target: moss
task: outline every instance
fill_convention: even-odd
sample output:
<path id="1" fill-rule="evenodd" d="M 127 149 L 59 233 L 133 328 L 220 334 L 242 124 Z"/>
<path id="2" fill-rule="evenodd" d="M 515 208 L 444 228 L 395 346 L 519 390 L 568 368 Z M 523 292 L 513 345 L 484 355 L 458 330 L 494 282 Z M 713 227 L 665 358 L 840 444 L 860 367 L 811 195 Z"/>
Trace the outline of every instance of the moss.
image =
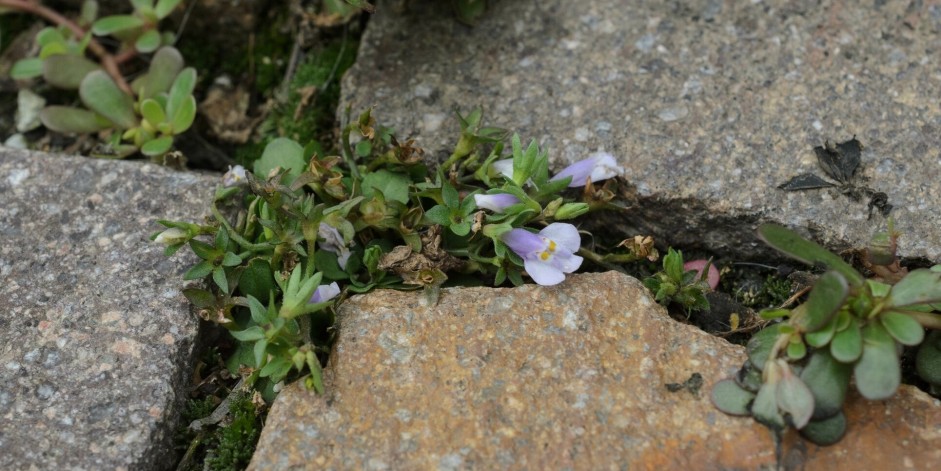
<path id="1" fill-rule="evenodd" d="M 260 434 L 261 426 L 260 418 L 256 414 L 256 409 L 249 395 L 242 395 L 235 399 L 230 407 L 231 422 L 217 431 L 207 452 L 204 469 L 221 471 L 226 470 L 240 470 L 245 468 L 250 461 Z"/>
<path id="2" fill-rule="evenodd" d="M 325 45 L 318 50 L 309 52 L 307 58 L 299 64 L 290 85 L 287 97 L 276 106 L 260 128 L 261 132 L 264 136 L 259 142 L 244 146 L 236 151 L 236 160 L 247 166 L 260 157 L 265 145 L 276 137 L 288 137 L 300 143 L 306 148 L 312 148 L 321 153 L 335 153 L 335 112 L 340 96 L 340 78 L 354 62 L 358 45 L 358 38 L 347 38 L 337 37 L 329 39 Z M 310 90 L 315 90 L 298 114 L 298 106 Z"/>

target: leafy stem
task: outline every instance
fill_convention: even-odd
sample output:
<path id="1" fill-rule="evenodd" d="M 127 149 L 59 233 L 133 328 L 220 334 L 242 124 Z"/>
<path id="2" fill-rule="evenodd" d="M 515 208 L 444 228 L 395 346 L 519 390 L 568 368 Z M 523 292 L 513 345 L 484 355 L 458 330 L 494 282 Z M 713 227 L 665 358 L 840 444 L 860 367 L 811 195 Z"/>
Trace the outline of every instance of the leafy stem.
<path id="1" fill-rule="evenodd" d="M 66 27 L 77 37 L 81 38 L 89 33 L 73 21 L 57 12 L 38 3 L 25 0 L 0 0 L 0 8 L 6 7 L 15 10 L 33 14 L 49 21 L 57 25 Z M 118 64 L 127 60 L 135 55 L 136 51 L 132 50 L 116 57 L 108 52 L 102 45 L 92 38 L 88 44 L 89 49 L 98 57 L 104 69 L 115 82 L 121 90 L 129 95 L 133 96 L 132 90 L 118 68 Z"/>

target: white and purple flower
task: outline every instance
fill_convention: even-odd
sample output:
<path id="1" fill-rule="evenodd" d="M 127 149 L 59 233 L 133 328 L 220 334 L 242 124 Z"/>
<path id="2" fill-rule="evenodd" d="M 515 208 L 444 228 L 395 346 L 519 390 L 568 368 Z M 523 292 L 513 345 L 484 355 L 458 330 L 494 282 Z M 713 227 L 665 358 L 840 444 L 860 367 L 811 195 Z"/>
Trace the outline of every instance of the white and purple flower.
<path id="1" fill-rule="evenodd" d="M 556 181 L 568 177 L 573 177 L 568 187 L 582 187 L 586 185 L 589 178 L 592 183 L 611 178 L 623 174 L 624 170 L 616 161 L 612 155 L 606 152 L 596 152 L 588 157 L 570 165 L 551 178 L 550 181 Z"/>
<path id="2" fill-rule="evenodd" d="M 486 209 L 499 213 L 504 211 L 508 207 L 521 202 L 516 196 L 505 193 L 500 193 L 496 194 L 475 194 L 474 197 L 477 208 Z"/>
<path id="3" fill-rule="evenodd" d="M 233 166 L 235 167 L 230 166 L 228 171 L 223 176 L 223 186 L 227 188 L 240 185 L 247 181 L 246 170 L 243 166 L 239 165 Z"/>
<path id="4" fill-rule="evenodd" d="M 335 297 L 340 294 L 341 290 L 336 282 L 333 282 L 328 285 L 321 285 L 316 289 L 307 304 L 314 304 L 327 301 Z"/>
<path id="5" fill-rule="evenodd" d="M 549 225 L 537 234 L 532 233 L 524 229 L 513 229 L 501 236 L 502 241 L 514 252 L 524 260 L 524 267 L 526 271 L 538 284 L 546 286 L 555 285 L 563 281 L 566 273 L 572 273 L 580 267 L 583 258 L 574 254 L 579 250 L 581 241 L 579 233 L 573 225 L 564 223 L 554 223 Z"/>
<path id="6" fill-rule="evenodd" d="M 347 262 L 351 254 L 350 250 L 347 243 L 338 229 L 328 224 L 321 222 L 318 228 L 318 236 L 323 239 L 321 246 L 322 249 L 337 254 L 337 262 L 341 269 L 345 270 Z"/>

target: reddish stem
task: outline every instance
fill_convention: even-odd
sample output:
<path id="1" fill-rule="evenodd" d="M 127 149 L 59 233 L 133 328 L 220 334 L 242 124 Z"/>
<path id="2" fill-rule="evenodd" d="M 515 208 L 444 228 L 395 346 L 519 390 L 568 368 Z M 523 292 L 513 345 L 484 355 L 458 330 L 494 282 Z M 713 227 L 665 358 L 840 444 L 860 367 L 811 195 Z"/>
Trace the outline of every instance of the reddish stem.
<path id="1" fill-rule="evenodd" d="M 87 32 L 71 20 L 55 11 L 37 3 L 24 0 L 0 0 L 0 7 L 5 7 L 33 14 L 43 18 L 57 25 L 67 27 L 78 38 L 84 37 Z M 133 96 L 132 90 L 120 72 L 117 61 L 108 51 L 92 38 L 88 45 L 89 49 L 98 57 L 105 70 L 123 91 Z"/>

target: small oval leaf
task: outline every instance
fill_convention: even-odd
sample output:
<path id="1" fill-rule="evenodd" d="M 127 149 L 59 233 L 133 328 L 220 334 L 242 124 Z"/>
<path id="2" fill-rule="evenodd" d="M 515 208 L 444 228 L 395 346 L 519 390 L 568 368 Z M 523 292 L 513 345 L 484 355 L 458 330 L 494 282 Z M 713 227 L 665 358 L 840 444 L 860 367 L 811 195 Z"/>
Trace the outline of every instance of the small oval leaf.
<path id="1" fill-rule="evenodd" d="M 135 92 L 139 94 L 142 98 L 153 98 L 158 95 L 168 91 L 184 66 L 184 61 L 180 52 L 176 49 L 172 47 L 162 47 L 154 55 L 147 73 L 132 85 Z"/>
<path id="2" fill-rule="evenodd" d="M 918 269 L 911 272 L 892 287 L 889 297 L 889 305 L 897 307 L 941 302 L 941 272 L 935 271 L 928 269 Z"/>
<path id="3" fill-rule="evenodd" d="M 52 56 L 44 60 L 42 73 L 45 80 L 52 85 L 64 89 L 78 89 L 85 76 L 95 70 L 100 70 L 99 65 L 81 56 L 61 54 Z"/>
<path id="4" fill-rule="evenodd" d="M 142 116 L 152 125 L 157 126 L 166 121 L 166 115 L 161 105 L 156 100 L 150 99 L 145 99 L 140 106 Z"/>
<path id="5" fill-rule="evenodd" d="M 98 70 L 86 75 L 79 88 L 79 94 L 85 106 L 109 119 L 117 126 L 122 129 L 129 129 L 134 127 L 138 124 L 136 115 L 134 111 L 134 103 L 131 97 L 123 92 L 104 71 Z"/>
<path id="6" fill-rule="evenodd" d="M 863 328 L 863 350 L 861 358 L 854 367 L 854 374 L 856 381 L 856 388 L 863 397 L 872 400 L 881 400 L 890 398 L 894 395 L 901 381 L 901 373 L 898 354 L 895 341 L 879 323 L 872 323 Z"/>
<path id="7" fill-rule="evenodd" d="M 160 138 L 154 139 L 147 142 L 141 147 L 141 153 L 148 156 L 156 156 L 163 155 L 171 149 L 173 142 L 173 137 L 169 136 L 165 136 Z"/>
<path id="8" fill-rule="evenodd" d="M 814 285 L 810 293 L 802 315 L 795 320 L 802 330 L 806 332 L 813 332 L 825 326 L 839 310 L 849 293 L 849 287 L 845 277 L 837 271 L 828 271 L 822 275 Z"/>
<path id="9" fill-rule="evenodd" d="M 919 344 L 924 340 L 925 330 L 923 326 L 910 316 L 902 313 L 892 311 L 888 311 L 880 315 L 880 320 L 883 326 L 890 335 L 901 344 L 909 346 L 914 346 Z"/>
<path id="10" fill-rule="evenodd" d="M 749 341 L 746 347 L 746 351 L 749 359 L 753 366 L 760 371 L 764 369 L 764 366 L 768 359 L 772 348 L 780 333 L 780 329 L 783 324 L 774 324 L 756 333 Z"/>
<path id="11" fill-rule="evenodd" d="M 850 365 L 836 361 L 827 349 L 815 351 L 805 367 L 800 374 L 801 378 L 813 394 L 815 403 L 813 419 L 818 420 L 831 417 L 841 411 L 847 392 L 852 371 Z"/>
<path id="12" fill-rule="evenodd" d="M 43 109 L 39 115 L 40 119 L 45 127 L 51 130 L 62 133 L 93 133 L 109 127 L 106 123 L 102 123 L 98 118 L 95 113 L 84 109 L 62 106 L 50 106 Z"/>
<path id="13" fill-rule="evenodd" d="M 10 77 L 15 80 L 24 80 L 37 77 L 43 74 L 43 59 L 36 57 L 38 58 L 29 58 L 20 60 L 15 63 L 10 70 Z"/>
<path id="14" fill-rule="evenodd" d="M 836 255 L 817 244 L 805 239 L 795 232 L 782 226 L 774 224 L 764 224 L 758 228 L 758 236 L 773 248 L 791 257 L 810 265 L 822 264 L 842 274 L 851 286 L 860 286 L 864 279 L 858 272 Z"/>
<path id="15" fill-rule="evenodd" d="M 181 134 L 187 130 L 191 126 L 194 121 L 196 113 L 197 105 L 194 97 L 191 94 L 178 109 L 177 107 L 175 114 L 170 116 L 172 133 L 176 135 Z"/>
<path id="16" fill-rule="evenodd" d="M 107 35 L 130 30 L 141 27 L 144 23 L 142 19 L 135 16 L 127 15 L 114 15 L 99 19 L 92 25 L 92 32 L 98 36 Z"/>
<path id="17" fill-rule="evenodd" d="M 733 379 L 726 379 L 718 382 L 713 387 L 711 395 L 711 399 L 716 408 L 727 414 L 743 416 L 751 414 L 749 407 L 756 395 L 738 386 Z"/>
<path id="18" fill-rule="evenodd" d="M 838 320 L 837 315 L 833 319 L 822 328 L 815 331 L 804 334 L 804 339 L 809 346 L 816 348 L 820 348 L 826 346 L 832 339 L 835 333 Z"/>
<path id="19" fill-rule="evenodd" d="M 814 397 L 811 391 L 803 381 L 791 372 L 788 366 L 784 365 L 783 368 L 785 373 L 776 386 L 776 395 L 778 406 L 781 410 L 788 413 L 794 426 L 799 429 L 804 427 L 809 421 L 814 411 Z"/>
<path id="20" fill-rule="evenodd" d="M 177 111 L 192 94 L 196 83 L 196 72 L 194 68 L 189 67 L 182 70 L 176 77 L 170 89 L 166 109 L 168 116 L 175 116 Z"/>
<path id="21" fill-rule="evenodd" d="M 846 419 L 844 413 L 841 412 L 829 418 L 817 421 L 811 421 L 805 427 L 800 430 L 800 434 L 805 438 L 819 446 L 827 446 L 832 445 L 840 441 L 844 435 L 846 430 Z"/>
<path id="22" fill-rule="evenodd" d="M 941 385 L 941 331 L 932 331 L 921 345 L 918 350 L 916 358 L 916 369 L 920 377 L 926 381 L 934 385 Z"/>
<path id="23" fill-rule="evenodd" d="M 831 353 L 835 359 L 841 362 L 848 363 L 856 361 L 862 353 L 863 347 L 862 337 L 858 323 L 852 317 L 847 328 L 835 334 L 830 344 Z"/>
<path id="24" fill-rule="evenodd" d="M 162 19 L 169 15 L 177 6 L 181 0 L 158 0 L 155 9 L 155 13 L 158 19 Z"/>
<path id="25" fill-rule="evenodd" d="M 142 53 L 149 53 L 155 51 L 161 44 L 161 35 L 159 31 L 155 30 L 148 30 L 138 37 L 135 43 L 135 49 Z"/>

